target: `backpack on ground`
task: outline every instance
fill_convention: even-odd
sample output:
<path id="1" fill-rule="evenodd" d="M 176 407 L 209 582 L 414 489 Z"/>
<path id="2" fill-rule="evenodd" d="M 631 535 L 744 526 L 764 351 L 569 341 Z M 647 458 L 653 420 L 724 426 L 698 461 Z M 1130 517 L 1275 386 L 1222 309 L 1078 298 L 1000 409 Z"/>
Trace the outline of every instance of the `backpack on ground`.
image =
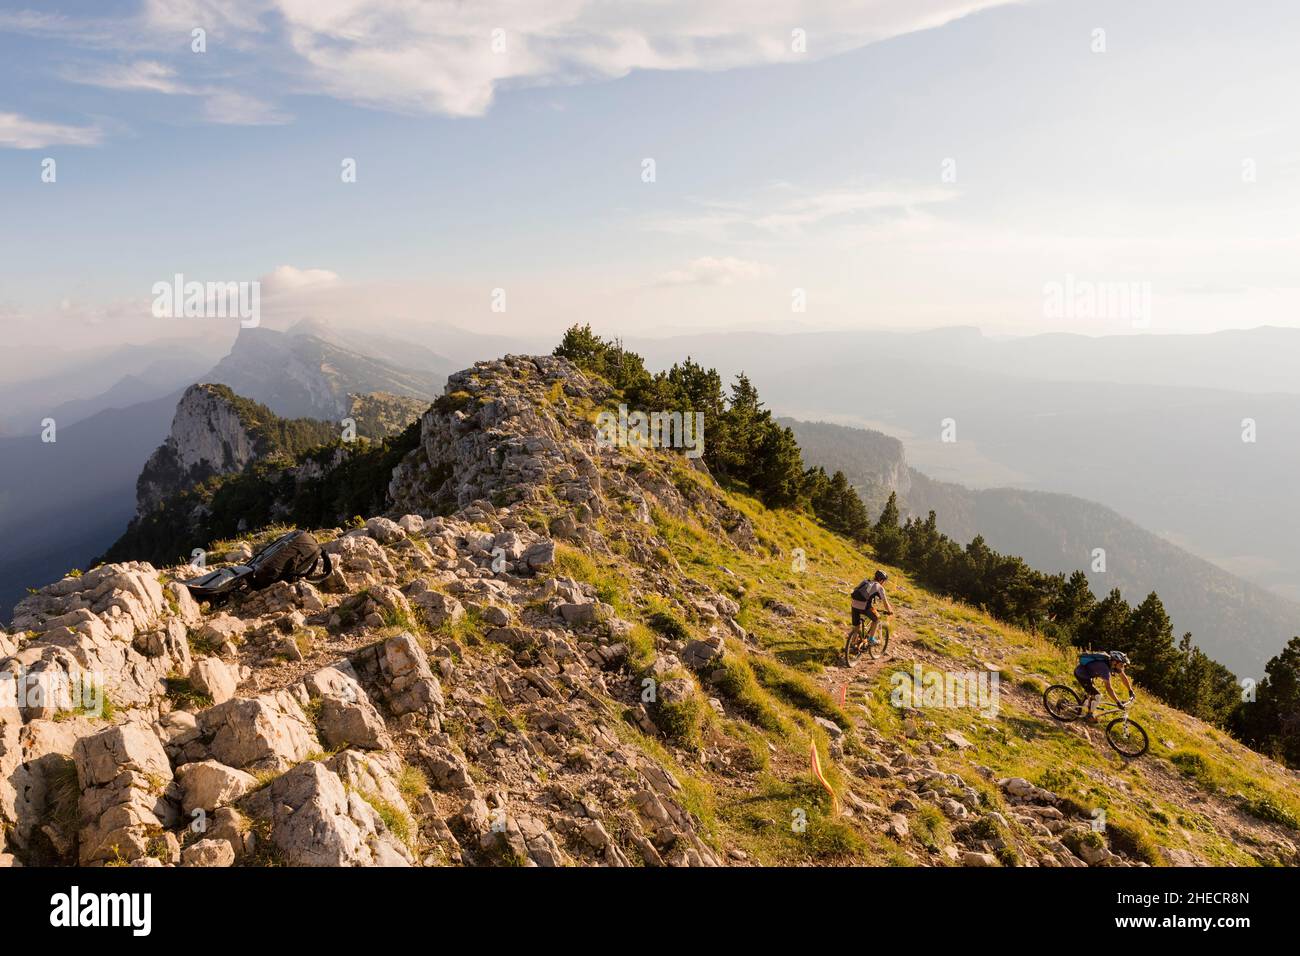
<path id="1" fill-rule="evenodd" d="M 222 602 L 233 594 L 246 589 L 260 590 L 278 581 L 294 581 L 302 579 L 317 584 L 333 572 L 333 564 L 330 555 L 322 551 L 314 536 L 304 531 L 291 531 L 281 536 L 257 553 L 244 565 L 218 569 L 196 578 L 182 582 L 197 601 Z"/>

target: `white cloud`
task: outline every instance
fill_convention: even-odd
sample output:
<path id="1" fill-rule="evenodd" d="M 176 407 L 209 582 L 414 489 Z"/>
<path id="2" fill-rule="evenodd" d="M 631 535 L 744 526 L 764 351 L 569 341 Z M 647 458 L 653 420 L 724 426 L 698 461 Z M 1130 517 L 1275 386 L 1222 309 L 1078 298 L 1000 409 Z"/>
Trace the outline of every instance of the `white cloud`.
<path id="1" fill-rule="evenodd" d="M 613 4 L 599 0 L 479 0 L 472 4 L 447 0 L 248 0 L 235 11 L 211 0 L 148 0 L 143 7 L 144 24 L 173 33 L 199 26 L 227 37 L 236 47 L 260 47 L 264 58 L 294 76 L 301 89 L 360 104 L 403 112 L 474 116 L 486 113 L 498 88 L 514 85 L 550 85 L 615 78 L 636 70 L 721 70 L 768 63 L 790 63 L 823 58 L 881 40 L 942 25 L 970 13 L 1015 0 L 850 0 L 832 5 L 810 0 L 789 0 L 756 5 L 748 0 L 653 0 Z M 797 28 L 806 34 L 806 52 L 795 52 L 792 34 Z"/>
<path id="2" fill-rule="evenodd" d="M 700 202 L 697 210 L 674 215 L 660 216 L 645 221 L 648 229 L 674 234 L 694 236 L 719 242 L 803 238 L 817 229 L 848 227 L 860 228 L 863 224 L 896 223 L 916 220 L 922 207 L 952 200 L 959 194 L 952 188 L 924 186 L 887 186 L 865 187 L 851 185 L 819 190 L 797 190 L 781 184 L 758 197 L 741 202 Z"/>
<path id="3" fill-rule="evenodd" d="M 126 64 L 113 64 L 91 69 L 65 73 L 64 78 L 69 81 L 124 91 L 146 91 L 170 94 L 186 94 L 194 92 L 176 79 L 176 71 L 171 67 L 159 62 L 150 60 L 141 60 Z"/>
<path id="4" fill-rule="evenodd" d="M 83 68 L 65 73 L 64 80 L 115 90 L 203 97 L 202 116 L 209 122 L 224 125 L 279 125 L 291 121 L 292 117 L 259 98 L 233 90 L 205 84 L 191 85 L 180 80 L 175 69 L 163 63 L 151 60 L 140 60 L 125 64 L 111 64 L 96 68 Z"/>
<path id="5" fill-rule="evenodd" d="M 288 122 L 288 117 L 264 98 L 266 89 L 325 95 L 359 105 L 405 113 L 477 116 L 487 113 L 499 89 L 524 86 L 553 86 L 618 78 L 637 70 L 724 70 L 746 66 L 813 61 L 907 33 L 937 27 L 968 14 L 1019 0 L 846 0 L 831 5 L 817 0 L 777 0 L 761 5 L 745 0 L 631 0 L 619 4 L 600 0 L 268 0 L 141 0 L 138 16 L 115 19 L 0 11 L 0 31 L 57 39 L 80 49 L 146 57 L 125 63 L 87 64 L 63 79 L 118 90 L 204 96 L 203 117 L 214 123 L 260 125 Z M 189 54 L 191 30 L 203 28 L 222 56 Z M 795 50 L 793 31 L 805 35 L 803 50 Z M 219 67 L 221 75 L 181 80 Z"/>
<path id="6" fill-rule="evenodd" d="M 217 91 L 208 95 L 204 103 L 204 116 L 210 122 L 226 125 L 243 125 L 247 126 L 278 125 L 290 122 L 292 117 L 260 99 L 232 91 Z"/>
<path id="7" fill-rule="evenodd" d="M 759 263 L 732 257 L 701 257 L 693 260 L 683 269 L 673 270 L 663 274 L 658 281 L 662 285 L 684 285 L 693 284 L 716 285 L 730 285 L 739 280 L 759 278 L 764 272 L 764 267 Z"/>
<path id="8" fill-rule="evenodd" d="M 261 277 L 260 281 L 263 294 L 267 296 L 294 293 L 302 291 L 314 291 L 337 284 L 341 281 L 338 274 L 329 270 L 319 269 L 301 269 L 288 265 L 281 265 L 268 274 Z"/>
<path id="9" fill-rule="evenodd" d="M 52 146 L 94 146 L 101 141 L 102 131 L 95 127 L 80 127 L 34 120 L 15 113 L 0 112 L 0 148 L 34 149 Z"/>

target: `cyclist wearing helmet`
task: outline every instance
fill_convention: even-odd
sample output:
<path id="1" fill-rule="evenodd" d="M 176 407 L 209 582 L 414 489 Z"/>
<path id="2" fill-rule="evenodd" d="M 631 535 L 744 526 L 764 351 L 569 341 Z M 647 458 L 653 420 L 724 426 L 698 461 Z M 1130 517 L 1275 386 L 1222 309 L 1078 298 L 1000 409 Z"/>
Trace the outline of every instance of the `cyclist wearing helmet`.
<path id="1" fill-rule="evenodd" d="M 893 610 L 882 584 L 889 579 L 887 573 L 882 570 L 877 570 L 872 578 L 863 580 L 854 590 L 851 595 L 851 611 L 852 627 L 850 633 L 856 630 L 860 630 L 863 617 L 868 618 L 871 622 L 867 632 L 868 641 L 872 644 L 876 643 L 875 637 L 881 619 L 873 607 L 876 601 L 881 601 L 885 613 L 892 614 Z"/>
<path id="2" fill-rule="evenodd" d="M 1135 698 L 1133 686 L 1125 671 L 1130 661 L 1126 654 L 1118 651 L 1102 652 L 1087 651 L 1081 654 L 1079 663 L 1074 672 L 1076 679 L 1086 692 L 1085 719 L 1092 723 L 1098 721 L 1093 711 L 1100 694 L 1095 685 L 1094 681 L 1099 678 L 1103 681 L 1107 694 L 1121 708 L 1127 707 Z M 1122 703 L 1111 685 L 1111 673 L 1117 674 L 1127 688 L 1129 696 L 1128 701 Z"/>

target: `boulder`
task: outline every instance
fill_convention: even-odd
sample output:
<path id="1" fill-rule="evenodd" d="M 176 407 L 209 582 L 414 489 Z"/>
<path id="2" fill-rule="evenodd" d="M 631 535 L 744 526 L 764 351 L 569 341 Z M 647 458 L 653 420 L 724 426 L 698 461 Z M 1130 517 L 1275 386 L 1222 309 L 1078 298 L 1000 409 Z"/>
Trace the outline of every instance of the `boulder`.
<path id="1" fill-rule="evenodd" d="M 160 741 L 150 728 L 140 724 L 123 724 L 79 740 L 74 749 L 74 758 L 80 784 L 83 789 L 109 785 L 125 773 L 134 773 L 144 776 L 152 776 L 170 781 L 173 775 L 167 756 Z"/>
<path id="2" fill-rule="evenodd" d="M 396 573 L 383 546 L 367 533 L 350 533 L 325 544 L 322 549 L 333 556 L 337 573 L 369 580 L 391 580 L 396 577 Z"/>
<path id="3" fill-rule="evenodd" d="M 1055 804 L 1059 799 L 1055 794 L 1034 785 L 1023 778 L 1015 777 L 998 780 L 999 787 L 1008 793 L 1013 799 L 1028 803 L 1034 803 Z"/>
<path id="4" fill-rule="evenodd" d="M 420 745 L 419 754 L 435 789 L 451 792 L 473 791 L 474 785 L 470 772 L 469 764 L 461 754 L 447 746 L 431 743 Z"/>
<path id="5" fill-rule="evenodd" d="M 365 648 L 351 659 L 356 671 L 369 684 L 375 687 L 379 697 L 393 716 L 415 713 L 424 714 L 436 720 L 440 718 L 444 701 L 440 684 L 430 668 L 426 654 L 415 637 L 407 631 L 396 636 Z"/>
<path id="6" fill-rule="evenodd" d="M 181 854 L 181 866 L 186 867 L 229 867 L 234 865 L 236 857 L 234 847 L 226 840 L 204 839 L 183 850 Z"/>
<path id="7" fill-rule="evenodd" d="M 339 776 L 318 761 L 307 761 L 279 776 L 266 787 L 244 800 L 243 807 L 249 816 L 269 822 L 270 842 L 284 862 L 292 866 L 409 866 L 412 861 L 410 851 L 391 833 L 378 812 L 357 792 L 348 792 Z"/>
<path id="8" fill-rule="evenodd" d="M 304 677 L 303 684 L 309 697 L 318 703 L 315 720 L 317 731 L 322 742 L 332 750 L 352 746 L 368 749 L 387 749 L 393 746 L 382 717 L 359 682 L 350 663 L 344 660 Z"/>
<path id="9" fill-rule="evenodd" d="M 558 612 L 565 622 L 570 625 L 580 625 L 593 624 L 598 620 L 597 607 L 595 603 L 563 603 L 558 606 Z"/>
<path id="10" fill-rule="evenodd" d="M 392 544 L 406 537 L 406 532 L 399 524 L 385 517 L 373 517 L 368 520 L 365 525 L 367 533 L 382 544 Z"/>
<path id="11" fill-rule="evenodd" d="M 160 831 L 176 820 L 175 807 L 167 800 L 172 771 L 162 744 L 147 726 L 136 724 L 124 724 L 78 740 L 73 752 L 81 793 L 79 811 L 83 824 L 79 836 L 79 858 L 82 865 L 135 861 L 155 853 L 155 841 Z"/>
<path id="12" fill-rule="evenodd" d="M 236 698 L 201 712 L 197 718 L 202 740 L 206 742 L 206 755 L 226 765 L 240 769 L 282 771 L 322 749 L 317 737 L 298 703 L 290 693 L 281 692 L 252 698 Z"/>
<path id="13" fill-rule="evenodd" d="M 521 560 L 530 570 L 539 571 L 553 566 L 555 557 L 555 541 L 548 539 L 543 539 L 527 547 L 522 554 Z"/>
<path id="14" fill-rule="evenodd" d="M 440 591 L 429 589 L 410 595 L 410 600 L 419 610 L 420 615 L 426 625 L 433 630 L 437 630 L 447 625 L 453 625 L 465 617 L 466 612 L 464 606 L 454 597 Z"/>
<path id="15" fill-rule="evenodd" d="M 238 675 L 232 667 L 218 658 L 204 658 L 194 664 L 189 673 L 189 680 L 195 690 L 210 697 L 214 704 L 221 704 L 230 700 L 235 696 L 239 682 Z"/>
<path id="16" fill-rule="evenodd" d="M 816 725 L 826 731 L 829 737 L 833 740 L 837 740 L 843 737 L 845 731 L 836 723 L 828 719 L 815 714 L 812 719 Z"/>
<path id="17" fill-rule="evenodd" d="M 231 654 L 237 649 L 237 645 L 242 642 L 247 626 L 244 621 L 229 614 L 220 613 L 207 620 L 194 634 L 194 641 L 197 646 L 211 648 L 212 652 L 225 656 Z"/>
<path id="18" fill-rule="evenodd" d="M 191 817 L 197 808 L 211 815 L 218 808 L 233 803 L 257 786 L 257 780 L 252 775 L 212 760 L 184 764 L 175 772 L 182 791 L 182 810 L 186 817 Z"/>
<path id="19" fill-rule="evenodd" d="M 408 514 L 401 517 L 397 523 L 400 529 L 408 535 L 421 533 L 424 529 L 425 525 L 425 519 L 418 515 L 412 514 Z"/>
<path id="20" fill-rule="evenodd" d="M 691 640 L 681 652 L 681 660 L 686 666 L 696 670 L 701 670 L 713 664 L 721 658 L 725 651 L 724 639 L 719 636 L 714 636 L 704 640 Z"/>

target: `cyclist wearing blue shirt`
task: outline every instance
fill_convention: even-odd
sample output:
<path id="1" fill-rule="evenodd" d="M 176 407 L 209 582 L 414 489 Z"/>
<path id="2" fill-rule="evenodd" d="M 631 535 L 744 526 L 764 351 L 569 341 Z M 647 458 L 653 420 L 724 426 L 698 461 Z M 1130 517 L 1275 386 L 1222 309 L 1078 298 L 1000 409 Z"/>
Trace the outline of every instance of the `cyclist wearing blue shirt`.
<path id="1" fill-rule="evenodd" d="M 1100 694 L 1094 683 L 1096 679 L 1101 679 L 1110 698 L 1121 708 L 1127 707 L 1136 698 L 1133 686 L 1125 671 L 1130 661 L 1127 655 L 1120 651 L 1100 652 L 1087 651 L 1081 654 L 1079 663 L 1074 672 L 1075 678 L 1084 689 L 1087 696 L 1085 719 L 1090 722 L 1096 722 L 1097 718 L 1094 713 L 1094 708 Z M 1127 701 L 1121 702 L 1110 683 L 1112 673 L 1118 676 L 1128 690 L 1129 696 Z"/>

